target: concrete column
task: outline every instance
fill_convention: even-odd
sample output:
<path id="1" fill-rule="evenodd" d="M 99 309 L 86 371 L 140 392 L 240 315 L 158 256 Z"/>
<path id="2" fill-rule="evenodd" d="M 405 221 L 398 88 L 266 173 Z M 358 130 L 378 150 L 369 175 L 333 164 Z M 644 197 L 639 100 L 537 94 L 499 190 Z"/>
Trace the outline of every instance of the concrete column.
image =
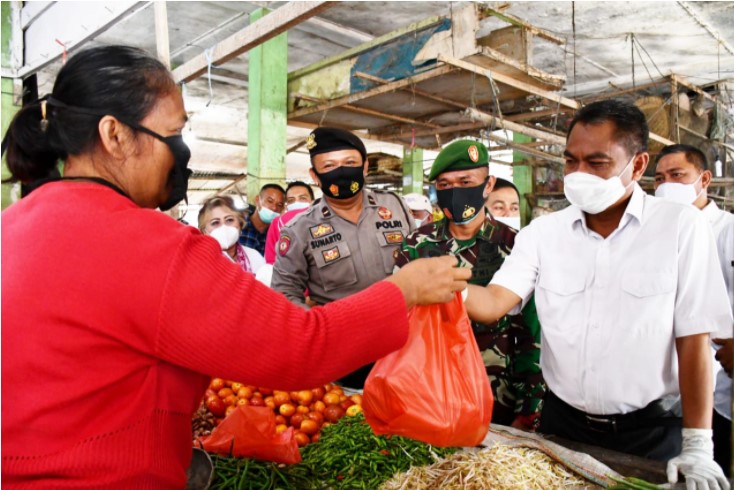
<path id="1" fill-rule="evenodd" d="M 2 1 L 0 13 L 1 18 L 0 49 L 3 68 L 17 69 L 22 60 L 18 58 L 18 42 L 22 50 L 22 32 L 19 21 L 22 3 L 18 1 Z M 12 118 L 20 108 L 21 104 L 22 85 L 21 81 L 11 78 L 2 77 L 1 84 L 1 126 L 2 136 L 4 136 Z M 12 184 L 1 184 L 0 189 L 0 206 L 3 210 L 13 202 L 11 195 L 20 193 L 11 193 Z M 0 174 L 3 180 L 10 176 L 4 157 Z"/>
<path id="2" fill-rule="evenodd" d="M 249 53 L 248 123 L 247 188 L 247 199 L 252 205 L 262 185 L 269 183 L 285 184 L 286 170 L 285 161 L 286 151 L 288 51 L 287 34 L 283 33 L 253 49 Z M 266 15 L 269 10 L 261 8 L 250 13 L 250 21 L 254 22 Z"/>
<path id="3" fill-rule="evenodd" d="M 533 172 L 533 168 L 529 165 L 515 165 L 513 168 L 513 181 L 518 189 L 520 196 L 520 214 L 522 226 L 526 226 L 530 221 L 532 217 L 532 211 L 525 195 L 534 193 Z M 533 141 L 533 138 L 514 132 L 513 133 L 513 142 L 520 143 L 528 143 Z M 513 151 L 513 162 L 517 162 L 526 159 L 523 153 L 517 151 Z"/>
<path id="4" fill-rule="evenodd" d="M 403 165 L 403 195 L 410 193 L 423 193 L 423 149 L 419 148 L 404 148 Z"/>

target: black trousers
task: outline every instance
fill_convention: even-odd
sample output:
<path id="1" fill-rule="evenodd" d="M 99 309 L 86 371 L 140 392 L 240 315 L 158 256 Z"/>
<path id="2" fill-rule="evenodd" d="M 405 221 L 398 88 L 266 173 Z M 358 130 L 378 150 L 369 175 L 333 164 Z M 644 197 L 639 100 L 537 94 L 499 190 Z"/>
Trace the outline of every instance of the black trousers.
<path id="1" fill-rule="evenodd" d="M 731 477 L 731 466 L 732 462 L 731 455 L 732 455 L 731 448 L 732 422 L 724 417 L 714 410 L 712 427 L 713 429 L 714 451 L 714 459 L 721 467 L 727 477 Z"/>
<path id="2" fill-rule="evenodd" d="M 547 392 L 540 421 L 539 432 L 550 435 L 554 435 L 574 441 L 593 445 L 650 459 L 665 461 L 678 455 L 681 450 L 681 419 L 668 411 L 648 408 L 629 414 L 614 417 L 594 416 L 583 412 L 567 404 L 551 392 Z"/>

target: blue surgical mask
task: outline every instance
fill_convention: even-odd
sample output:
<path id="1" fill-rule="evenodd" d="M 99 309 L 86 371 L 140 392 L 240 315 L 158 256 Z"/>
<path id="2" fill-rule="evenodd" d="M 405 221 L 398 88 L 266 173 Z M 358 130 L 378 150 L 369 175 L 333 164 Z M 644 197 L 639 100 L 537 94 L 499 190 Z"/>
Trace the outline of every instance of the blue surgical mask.
<path id="1" fill-rule="evenodd" d="M 273 211 L 265 207 L 263 207 L 258 210 L 258 214 L 261 220 L 266 224 L 270 224 L 275 218 L 279 216 L 278 212 Z"/>
<path id="2" fill-rule="evenodd" d="M 424 220 L 420 219 L 414 218 L 415 224 L 416 222 L 416 227 L 419 228 L 422 224 Z"/>

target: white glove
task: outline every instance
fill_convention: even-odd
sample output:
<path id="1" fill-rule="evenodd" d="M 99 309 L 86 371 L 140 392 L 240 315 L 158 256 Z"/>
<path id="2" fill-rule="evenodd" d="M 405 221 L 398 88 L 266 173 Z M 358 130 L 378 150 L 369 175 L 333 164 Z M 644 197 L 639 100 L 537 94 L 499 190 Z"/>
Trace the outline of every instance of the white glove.
<path id="1" fill-rule="evenodd" d="M 682 451 L 678 456 L 668 461 L 667 466 L 668 481 L 672 484 L 677 482 L 679 470 L 685 477 L 686 490 L 730 490 L 730 486 L 722 470 L 713 458 L 713 450 L 712 429 L 702 429 L 682 428 Z"/>

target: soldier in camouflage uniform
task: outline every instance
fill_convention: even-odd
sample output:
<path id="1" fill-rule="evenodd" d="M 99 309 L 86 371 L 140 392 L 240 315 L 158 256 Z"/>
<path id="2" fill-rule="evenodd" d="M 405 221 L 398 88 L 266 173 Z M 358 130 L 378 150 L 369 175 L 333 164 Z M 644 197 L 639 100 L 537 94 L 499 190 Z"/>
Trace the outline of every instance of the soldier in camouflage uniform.
<path id="1" fill-rule="evenodd" d="M 517 231 L 494 219 L 484 205 L 485 197 L 491 190 L 494 178 L 488 176 L 488 152 L 485 146 L 475 141 L 457 141 L 448 146 L 439 154 L 432 167 L 429 179 L 436 182 L 439 205 L 447 217 L 437 222 L 426 224 L 407 237 L 396 259 L 396 270 L 414 259 L 452 254 L 459 259 L 459 266 L 473 268 L 471 284 L 486 286 L 512 249 Z M 537 428 L 546 388 L 539 365 L 540 349 L 540 327 L 532 298 L 520 314 L 504 317 L 494 324 L 486 325 L 472 321 L 472 326 L 479 348 L 482 353 L 495 400 L 492 422 L 530 430 Z"/>

